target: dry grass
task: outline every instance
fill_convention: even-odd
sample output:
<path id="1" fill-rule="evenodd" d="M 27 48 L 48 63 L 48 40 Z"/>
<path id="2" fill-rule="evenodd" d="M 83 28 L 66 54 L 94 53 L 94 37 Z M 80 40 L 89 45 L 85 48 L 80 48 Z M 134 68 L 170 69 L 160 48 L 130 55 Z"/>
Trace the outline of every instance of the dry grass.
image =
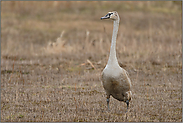
<path id="1" fill-rule="evenodd" d="M 112 3 L 103 1 L 99 2 L 30 2 L 26 1 L 16 2 L 13 1 L 9 2 L 2 2 L 1 23 L 1 90 L 1 121 L 17 121 L 32 121 L 36 122 L 51 121 L 72 121 L 76 122 L 80 121 L 115 122 L 131 121 L 138 122 L 182 122 L 182 88 L 181 84 L 182 80 L 182 40 L 181 31 L 181 2 L 116 2 Z M 110 43 L 112 32 L 112 21 L 101 21 L 100 17 L 112 10 L 117 10 L 121 19 L 117 42 L 117 56 L 121 66 L 122 66 L 129 72 L 133 87 L 133 98 L 130 104 L 130 111 L 125 115 L 126 105 L 112 98 L 110 104 L 111 112 L 106 112 L 106 103 L 105 94 L 100 79 L 100 73 L 107 63 L 110 47 Z"/>

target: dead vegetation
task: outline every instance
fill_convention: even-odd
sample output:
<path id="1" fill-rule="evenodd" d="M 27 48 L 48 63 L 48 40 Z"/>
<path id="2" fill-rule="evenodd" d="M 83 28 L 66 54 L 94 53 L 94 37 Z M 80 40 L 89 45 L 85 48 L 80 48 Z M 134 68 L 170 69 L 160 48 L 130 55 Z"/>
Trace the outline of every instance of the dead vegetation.
<path id="1" fill-rule="evenodd" d="M 8 2 L 2 1 L 1 24 L 1 122 L 10 122 L 29 121 L 38 122 L 51 121 L 90 122 L 94 121 L 101 122 L 126 122 L 130 121 L 137 122 L 182 122 L 182 88 L 181 84 L 182 80 L 182 63 L 181 8 L 181 2 L 174 2 L 170 1 L 164 2 L 123 2 L 117 1 L 113 3 L 104 1 L 94 2 L 90 1 L 86 2 L 61 2 L 57 1 L 53 2 L 17 1 L 10 1 Z M 121 19 L 117 41 L 117 58 L 120 63 L 130 74 L 132 80 L 133 92 L 134 94 L 130 106 L 129 112 L 125 114 L 126 105 L 112 98 L 110 104 L 111 112 L 106 112 L 106 102 L 105 94 L 100 79 L 102 69 L 105 67 L 108 57 L 110 46 L 112 27 L 112 22 L 108 21 L 100 21 L 100 17 L 107 12 L 114 10 L 118 11 Z"/>

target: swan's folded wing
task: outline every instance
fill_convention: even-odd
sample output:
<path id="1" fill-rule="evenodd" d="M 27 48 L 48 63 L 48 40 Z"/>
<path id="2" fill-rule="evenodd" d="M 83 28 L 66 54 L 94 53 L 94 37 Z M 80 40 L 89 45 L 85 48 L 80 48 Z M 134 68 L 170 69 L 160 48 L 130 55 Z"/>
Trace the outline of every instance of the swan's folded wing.
<path id="1" fill-rule="evenodd" d="M 129 75 L 127 71 L 123 69 L 123 71 L 121 75 L 121 78 L 120 78 L 122 82 L 122 83 L 125 87 L 125 90 L 128 91 L 130 90 L 131 86 L 131 81 L 129 77 Z"/>

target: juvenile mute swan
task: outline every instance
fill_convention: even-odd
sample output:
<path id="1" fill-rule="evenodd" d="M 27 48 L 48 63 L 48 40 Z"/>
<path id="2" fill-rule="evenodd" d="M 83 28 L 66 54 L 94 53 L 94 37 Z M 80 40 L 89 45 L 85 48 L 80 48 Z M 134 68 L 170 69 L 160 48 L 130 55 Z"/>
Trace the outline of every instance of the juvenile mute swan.
<path id="1" fill-rule="evenodd" d="M 108 62 L 102 73 L 102 80 L 103 86 L 105 90 L 107 97 L 106 95 L 107 100 L 107 104 L 108 110 L 110 110 L 109 106 L 110 96 L 111 95 L 117 100 L 125 102 L 127 105 L 127 110 L 128 112 L 129 102 L 131 100 L 131 96 L 132 94 L 130 89 L 131 87 L 131 82 L 128 76 L 128 72 L 124 69 L 120 67 L 116 56 L 116 41 L 120 19 L 118 13 L 115 11 L 111 12 L 107 12 L 109 13 L 100 19 L 105 19 L 109 19 L 113 20 L 114 24 L 113 25 L 113 32 L 111 45 L 109 58 L 108 61 Z"/>

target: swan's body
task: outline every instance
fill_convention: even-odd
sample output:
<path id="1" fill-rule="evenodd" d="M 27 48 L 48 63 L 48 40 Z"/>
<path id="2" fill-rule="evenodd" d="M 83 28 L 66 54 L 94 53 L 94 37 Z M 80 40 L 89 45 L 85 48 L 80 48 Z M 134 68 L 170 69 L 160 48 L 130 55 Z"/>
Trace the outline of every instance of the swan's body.
<path id="1" fill-rule="evenodd" d="M 107 105 L 109 110 L 109 99 L 111 94 L 116 100 L 122 101 L 126 102 L 127 106 L 127 110 L 128 108 L 129 102 L 131 99 L 131 95 L 132 95 L 130 90 L 131 86 L 131 82 L 128 76 L 128 74 L 126 70 L 120 67 L 118 61 L 117 62 L 116 51 L 116 40 L 118 31 L 119 23 L 120 19 L 117 12 L 115 10 L 114 12 L 110 12 L 105 16 L 100 19 L 112 19 L 114 22 L 113 32 L 111 46 L 110 53 L 109 57 L 108 62 L 102 73 L 102 80 L 103 86 L 105 90 L 107 97 Z"/>

